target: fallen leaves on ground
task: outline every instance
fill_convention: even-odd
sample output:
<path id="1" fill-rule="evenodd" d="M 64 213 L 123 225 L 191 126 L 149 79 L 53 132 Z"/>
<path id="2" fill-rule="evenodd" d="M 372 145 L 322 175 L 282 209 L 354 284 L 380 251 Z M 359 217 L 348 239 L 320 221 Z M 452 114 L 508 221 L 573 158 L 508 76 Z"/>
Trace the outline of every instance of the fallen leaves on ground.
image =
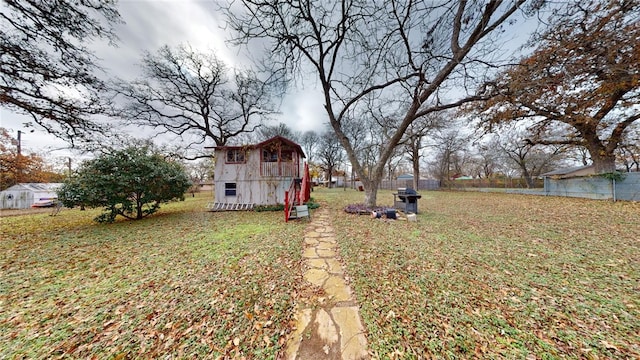
<path id="1" fill-rule="evenodd" d="M 274 359 L 283 346 L 290 324 L 301 278 L 301 253 L 304 224 L 296 222 L 285 224 L 280 213 L 231 212 L 211 213 L 205 210 L 206 198 L 201 197 L 165 206 L 157 215 L 141 221 L 119 221 L 110 225 L 93 224 L 91 211 L 65 210 L 54 218 L 46 214 L 1 218 L 2 236 L 0 243 L 0 344 L 0 358 L 157 358 L 169 356 L 176 358 L 225 358 Z"/>
<path id="2" fill-rule="evenodd" d="M 361 201 L 362 193 L 338 191 L 316 191 L 315 196 L 330 205 L 341 254 L 347 266 L 367 330 L 368 340 L 375 358 L 425 359 L 430 358 L 640 358 L 640 331 L 640 242 L 640 203 L 616 202 L 566 198 L 467 192 L 421 192 L 418 222 L 394 221 L 382 222 L 340 211 L 348 204 Z M 391 202 L 391 191 L 379 191 L 378 202 Z"/>

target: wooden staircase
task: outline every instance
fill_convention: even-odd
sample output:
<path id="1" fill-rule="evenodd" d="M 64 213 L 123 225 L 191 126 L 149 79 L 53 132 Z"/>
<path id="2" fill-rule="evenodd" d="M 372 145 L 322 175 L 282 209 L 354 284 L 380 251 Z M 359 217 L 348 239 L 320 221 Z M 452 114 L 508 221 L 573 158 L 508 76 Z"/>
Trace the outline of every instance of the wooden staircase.
<path id="1" fill-rule="evenodd" d="M 304 163 L 304 173 L 301 179 L 293 178 L 288 191 L 285 191 L 285 221 L 287 222 L 291 219 L 295 219 L 303 217 L 310 217 L 308 206 L 302 205 L 309 201 L 310 197 L 311 183 L 309 174 L 308 163 Z M 295 212 L 295 216 L 291 214 Z"/>
<path id="2" fill-rule="evenodd" d="M 285 223 L 292 219 L 292 211 L 298 199 L 299 195 L 299 191 L 296 185 L 296 179 L 294 178 L 291 183 L 289 189 L 285 193 L 285 202 L 284 206 L 285 216 Z"/>

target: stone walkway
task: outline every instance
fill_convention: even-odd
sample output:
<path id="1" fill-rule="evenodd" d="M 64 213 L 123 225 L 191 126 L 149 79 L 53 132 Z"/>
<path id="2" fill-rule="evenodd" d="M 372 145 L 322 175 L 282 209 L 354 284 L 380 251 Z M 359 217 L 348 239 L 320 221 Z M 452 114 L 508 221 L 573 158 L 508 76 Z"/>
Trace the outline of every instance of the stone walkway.
<path id="1" fill-rule="evenodd" d="M 361 322 L 357 305 L 350 288 L 345 281 L 345 273 L 336 256 L 337 246 L 334 231 L 330 223 L 328 209 L 323 207 L 312 214 L 312 219 L 308 226 L 304 240 L 304 254 L 306 269 L 304 276 L 304 280 L 324 290 L 324 294 L 319 305 L 299 304 L 296 314 L 296 327 L 287 344 L 285 358 L 289 360 L 324 359 L 337 360 L 357 360 L 370 358 L 367 349 L 367 342 Z"/>

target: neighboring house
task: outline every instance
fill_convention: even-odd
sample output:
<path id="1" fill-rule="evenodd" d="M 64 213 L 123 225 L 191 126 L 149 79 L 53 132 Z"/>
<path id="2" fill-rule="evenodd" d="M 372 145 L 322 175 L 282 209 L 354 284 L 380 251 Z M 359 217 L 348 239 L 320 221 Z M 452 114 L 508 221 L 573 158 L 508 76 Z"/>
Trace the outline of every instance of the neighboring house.
<path id="1" fill-rule="evenodd" d="M 334 188 L 337 187 L 344 187 L 347 185 L 348 181 L 345 172 L 346 171 L 336 170 L 332 173 L 331 180 L 331 185 L 329 185 L 329 181 L 326 175 L 325 174 L 323 178 L 320 182 L 323 186 L 328 187 Z"/>
<path id="2" fill-rule="evenodd" d="M 214 178 L 215 200 L 212 209 L 246 209 L 251 208 L 255 205 L 272 205 L 285 203 L 285 192 L 291 188 L 294 180 L 302 178 L 304 166 L 303 160 L 305 156 L 301 146 L 283 137 L 277 136 L 258 144 L 241 146 L 223 146 L 215 147 L 215 171 Z"/>
<path id="3" fill-rule="evenodd" d="M 596 174 L 595 173 L 595 165 L 588 165 L 586 166 L 575 167 L 569 168 L 559 169 L 549 172 L 540 175 L 541 177 L 546 178 L 560 179 L 576 177 L 592 175 Z"/>
<path id="4" fill-rule="evenodd" d="M 0 208 L 5 209 L 23 209 L 30 208 L 34 203 L 57 199 L 57 195 L 56 190 L 63 184 L 59 183 L 19 183 L 1 192 L 0 193 Z"/>

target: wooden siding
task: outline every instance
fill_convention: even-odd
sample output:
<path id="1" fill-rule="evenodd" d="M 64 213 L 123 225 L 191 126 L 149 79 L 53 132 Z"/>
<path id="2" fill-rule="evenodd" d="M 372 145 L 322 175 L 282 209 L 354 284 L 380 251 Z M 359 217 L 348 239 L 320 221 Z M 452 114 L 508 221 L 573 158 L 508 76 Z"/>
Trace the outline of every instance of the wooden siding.
<path id="1" fill-rule="evenodd" d="M 292 161 L 266 162 L 261 162 L 261 153 L 259 149 L 248 149 L 245 163 L 225 163 L 226 151 L 216 151 L 215 180 L 215 202 L 223 203 L 267 205 L 284 204 L 284 193 L 289 187 L 293 178 L 299 177 L 302 172 L 301 158 L 298 154 L 294 154 Z M 235 183 L 236 189 L 235 195 L 231 195 L 225 191 L 225 183 Z"/>

